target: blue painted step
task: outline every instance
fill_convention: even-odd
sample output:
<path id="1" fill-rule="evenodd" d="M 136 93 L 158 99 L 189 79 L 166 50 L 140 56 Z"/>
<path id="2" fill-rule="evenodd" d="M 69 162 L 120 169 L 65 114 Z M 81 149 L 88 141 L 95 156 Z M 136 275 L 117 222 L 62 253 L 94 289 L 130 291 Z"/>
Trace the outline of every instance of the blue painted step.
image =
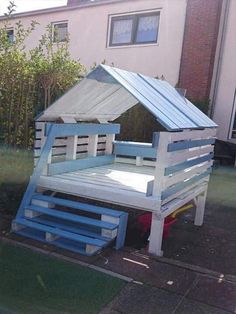
<path id="1" fill-rule="evenodd" d="M 91 212 L 97 214 L 106 215 L 118 218 L 122 215 L 124 214 L 124 212 L 118 211 L 103 207 L 101 207 L 89 204 L 82 203 L 80 202 L 67 200 L 49 196 L 44 195 L 40 194 L 34 194 L 32 198 L 32 199 L 37 200 L 44 201 L 58 205 L 69 207 L 74 209 L 78 209 L 82 211 Z"/>
<path id="2" fill-rule="evenodd" d="M 106 229 L 113 230 L 117 228 L 118 226 L 119 225 L 107 222 L 106 222 L 99 220 L 86 217 L 73 214 L 70 213 L 48 208 L 35 205 L 31 205 L 26 207 L 26 209 L 30 209 L 30 210 L 49 215 L 55 217 L 71 221 L 89 225 L 98 227 Z"/>
<path id="3" fill-rule="evenodd" d="M 95 238 L 110 242 L 112 239 L 101 235 L 101 229 L 99 228 L 87 226 L 79 225 L 69 221 L 65 221 L 57 218 L 55 217 L 51 217 L 46 215 L 42 215 L 37 217 L 31 218 L 27 218 L 27 220 L 47 225 L 53 227 L 57 228 L 74 233 L 75 233 L 93 238 Z"/>
<path id="4" fill-rule="evenodd" d="M 34 229 L 45 232 L 46 233 L 47 232 L 60 237 L 74 241 L 87 244 L 92 245 L 99 247 L 103 247 L 107 245 L 107 241 L 105 241 L 84 236 L 73 233 L 56 228 L 52 227 L 42 224 L 33 222 L 29 220 L 23 218 L 19 218 L 13 221 L 13 223 L 17 224 Z"/>
<path id="5" fill-rule="evenodd" d="M 86 252 L 86 244 L 81 243 L 66 239 L 60 238 L 52 242 L 50 242 L 50 244 L 52 244 L 58 247 L 65 249 L 84 255 L 91 256 L 95 254 L 93 253 Z M 26 228 L 20 230 L 14 233 L 16 233 L 24 237 L 30 238 L 44 243 L 48 244 L 49 242 L 45 240 L 45 233 L 39 230 L 28 228 L 30 227 L 24 227 Z M 100 252 L 101 248 L 100 249 L 96 252 Z"/>

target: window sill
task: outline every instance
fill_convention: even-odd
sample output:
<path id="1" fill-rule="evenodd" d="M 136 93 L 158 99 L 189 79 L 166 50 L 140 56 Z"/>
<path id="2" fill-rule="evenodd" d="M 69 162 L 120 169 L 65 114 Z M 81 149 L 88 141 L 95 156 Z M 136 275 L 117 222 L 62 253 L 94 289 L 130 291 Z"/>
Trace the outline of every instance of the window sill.
<path id="1" fill-rule="evenodd" d="M 112 46 L 107 46 L 106 49 L 118 49 L 129 48 L 133 48 L 148 47 L 159 46 L 159 43 L 149 43 L 145 44 L 140 44 L 128 45 Z"/>

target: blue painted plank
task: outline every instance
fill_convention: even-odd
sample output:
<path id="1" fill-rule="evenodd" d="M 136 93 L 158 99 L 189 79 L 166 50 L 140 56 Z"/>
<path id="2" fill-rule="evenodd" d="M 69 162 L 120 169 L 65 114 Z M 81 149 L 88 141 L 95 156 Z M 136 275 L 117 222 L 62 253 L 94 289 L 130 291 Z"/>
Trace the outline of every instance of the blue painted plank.
<path id="1" fill-rule="evenodd" d="M 194 140 L 192 140 L 182 141 L 174 143 L 170 143 L 168 146 L 168 152 L 176 151 L 196 147 L 207 145 L 210 145 L 215 143 L 215 138 L 210 138 L 212 139 Z"/>
<path id="2" fill-rule="evenodd" d="M 88 256 L 92 256 L 94 254 L 90 254 L 86 252 L 86 245 L 79 242 L 76 242 L 76 244 L 74 244 L 74 241 L 69 240 L 65 240 L 61 238 L 50 243 L 58 247 L 84 255 Z M 21 236 L 30 238 L 44 243 L 48 244 L 48 240 L 47 242 L 44 237 L 44 233 L 27 227 L 23 229 L 16 232 L 15 230 L 14 233 Z"/>
<path id="3" fill-rule="evenodd" d="M 28 217 L 27 219 L 32 221 L 50 226 L 74 233 L 82 235 L 89 237 L 100 239 L 105 241 L 109 241 L 112 239 L 101 236 L 101 230 L 100 228 L 96 228 L 96 230 L 92 230 L 86 226 L 81 225 L 77 224 L 76 225 L 71 223 L 72 222 L 63 221 L 54 217 L 47 216 L 43 215 L 29 219 Z"/>
<path id="4" fill-rule="evenodd" d="M 84 211 L 90 212 L 103 215 L 106 215 L 119 218 L 123 213 L 124 212 L 113 210 L 109 208 L 102 207 L 84 203 L 63 199 L 58 198 L 44 195 L 40 194 L 35 194 L 34 196 L 33 194 L 33 199 L 38 200 L 40 200 L 59 205 L 72 208 L 74 209 L 78 209 Z"/>
<path id="5" fill-rule="evenodd" d="M 208 169 L 208 170 L 203 173 L 199 175 L 195 176 L 189 180 L 187 181 L 182 182 L 177 184 L 173 187 L 169 188 L 162 192 L 162 194 L 161 199 L 163 200 L 172 195 L 180 191 L 190 185 L 198 181 L 207 176 L 211 173 L 211 168 Z"/>
<path id="6" fill-rule="evenodd" d="M 153 132 L 152 142 L 152 146 L 153 148 L 157 148 L 159 144 L 160 132 Z"/>
<path id="7" fill-rule="evenodd" d="M 211 153 L 205 156 L 194 159 L 187 161 L 184 162 L 173 166 L 171 166 L 165 169 L 165 176 L 172 174 L 185 169 L 196 165 L 210 160 L 213 158 L 213 153 Z"/>
<path id="8" fill-rule="evenodd" d="M 51 148 L 53 146 L 54 138 L 51 132 L 49 132 L 47 139 L 42 149 L 42 151 L 39 159 L 33 173 L 31 177 L 25 193 L 22 200 L 16 216 L 17 218 L 25 216 L 24 215 L 24 210 L 25 206 L 29 204 L 31 200 L 32 196 L 35 192 L 36 186 L 41 174 L 42 174 L 44 168 L 47 163 Z M 53 126 L 50 126 L 50 131 L 52 127 Z"/>
<path id="9" fill-rule="evenodd" d="M 94 239 L 80 235 L 69 232 L 59 229 L 40 224 L 21 218 L 13 221 L 13 223 L 15 223 L 24 226 L 34 229 L 60 236 L 66 239 L 69 239 L 75 241 L 101 247 L 105 246 L 107 243 L 107 241 L 100 240 L 96 239 Z"/>
<path id="10" fill-rule="evenodd" d="M 128 217 L 128 213 L 124 213 L 120 218 L 120 220 L 117 233 L 116 244 L 115 248 L 118 250 L 119 249 L 123 247 L 125 242 L 126 233 L 127 227 Z"/>
<path id="11" fill-rule="evenodd" d="M 115 156 L 113 155 L 106 155 L 104 156 L 88 157 L 86 158 L 75 160 L 61 162 L 53 163 L 48 165 L 48 174 L 50 175 L 54 175 L 63 173 L 67 172 L 71 172 L 84 169 L 95 167 L 104 166 L 102 165 L 112 164 L 114 161 Z"/>
<path id="12" fill-rule="evenodd" d="M 144 143 L 121 142 L 116 142 L 118 141 L 114 142 L 114 154 L 118 155 L 129 156 L 136 156 L 150 158 L 156 158 L 157 153 L 157 149 L 152 147 L 152 144 Z"/>
<path id="13" fill-rule="evenodd" d="M 55 137 L 59 137 L 76 136 L 74 135 L 82 136 L 93 135 L 97 134 L 101 135 L 110 134 L 119 134 L 120 130 L 120 125 L 118 124 L 103 124 L 85 123 L 71 124 L 67 123 L 65 124 L 61 124 L 47 123 L 45 129 L 45 136 L 48 136 L 51 128 L 52 135 Z"/>
<path id="14" fill-rule="evenodd" d="M 52 216 L 55 217 L 66 220 L 84 224 L 98 227 L 106 229 L 113 230 L 117 228 L 118 226 L 119 225 L 107 222 L 106 222 L 99 220 L 73 214 L 66 212 L 61 211 L 54 209 L 50 209 L 48 208 L 35 205 L 29 205 L 31 206 L 27 206 L 27 209 Z"/>

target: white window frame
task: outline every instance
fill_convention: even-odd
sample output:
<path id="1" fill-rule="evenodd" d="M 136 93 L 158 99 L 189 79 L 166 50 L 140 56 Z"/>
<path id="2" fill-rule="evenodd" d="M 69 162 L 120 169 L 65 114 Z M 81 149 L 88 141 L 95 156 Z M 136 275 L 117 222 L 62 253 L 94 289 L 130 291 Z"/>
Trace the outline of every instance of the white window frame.
<path id="1" fill-rule="evenodd" d="M 68 34 L 68 20 L 64 20 L 64 21 L 53 22 L 51 23 L 52 27 L 52 42 L 55 43 L 62 43 L 66 42 L 66 39 L 64 40 L 59 41 L 55 40 L 55 26 L 62 24 L 67 24 L 67 36 Z"/>
<path id="2" fill-rule="evenodd" d="M 14 38 L 15 40 L 14 33 L 14 28 L 12 27 L 8 28 L 6 30 L 7 34 L 10 30 L 11 31 L 13 32 L 12 41 L 9 40 L 9 44 L 10 43 L 14 43 Z M 9 39 L 9 37 L 7 38 Z"/>
<path id="3" fill-rule="evenodd" d="M 133 47 L 140 46 L 153 45 L 157 45 L 159 40 L 160 24 L 161 9 L 159 8 L 147 11 L 141 11 L 119 14 L 115 14 L 109 15 L 108 19 L 107 44 L 107 48 L 112 48 Z M 137 34 L 137 30 L 138 20 L 140 17 L 151 16 L 157 16 L 159 15 L 159 19 L 158 23 L 156 40 L 155 41 L 139 42 L 135 42 L 135 38 Z M 113 21 L 118 20 L 127 19 L 129 18 L 133 19 L 132 32 L 131 36 L 132 38 L 130 43 L 122 43 L 112 44 L 113 26 Z"/>

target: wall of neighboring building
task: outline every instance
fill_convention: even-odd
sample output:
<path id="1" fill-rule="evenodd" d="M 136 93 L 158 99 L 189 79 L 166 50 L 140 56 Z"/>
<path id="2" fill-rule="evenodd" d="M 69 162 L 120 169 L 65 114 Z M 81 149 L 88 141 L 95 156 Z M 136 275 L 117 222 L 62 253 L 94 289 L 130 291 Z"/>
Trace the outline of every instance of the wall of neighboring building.
<path id="1" fill-rule="evenodd" d="M 219 125 L 218 131 L 218 135 L 219 139 L 224 140 L 229 140 L 236 143 L 236 138 L 232 139 L 231 138 L 232 123 L 234 118 L 235 112 L 236 103 L 235 99 L 236 79 L 236 60 L 235 56 L 236 52 L 236 39 L 235 35 L 236 25 L 236 1 L 232 0 L 229 3 L 227 22 L 224 36 L 223 49 L 221 58 L 221 62 L 219 70 L 219 74 L 215 100 L 214 104 L 213 117 L 214 121 Z"/>
<path id="2" fill-rule="evenodd" d="M 211 82 L 213 70 L 215 53 L 216 49 L 221 12 L 222 2 L 224 0 L 189 0 L 187 6 L 185 30 L 181 63 L 179 81 L 179 85 L 187 90 L 186 96 L 197 101 L 207 101 L 209 97 Z"/>
<path id="3" fill-rule="evenodd" d="M 105 59 L 107 64 L 114 63 L 114 66 L 152 76 L 159 76 L 163 75 L 171 84 L 175 85 L 178 80 L 183 36 L 184 30 L 185 16 L 187 0 L 130 0 L 110 3 L 109 2 L 102 5 L 92 5 L 59 12 L 52 12 L 45 14 L 26 16 L 20 18 L 24 25 L 29 25 L 32 19 L 40 23 L 35 31 L 26 42 L 26 47 L 30 49 L 36 46 L 40 36 L 44 33 L 46 25 L 52 22 L 68 21 L 68 28 L 70 35 L 70 51 L 73 58 L 78 59 L 89 69 L 95 62 L 100 63 Z M 156 44 L 146 44 L 133 46 L 111 47 L 107 47 L 107 42 L 109 34 L 109 16 L 116 14 L 122 14 L 136 12 L 150 11 L 151 10 L 160 10 L 160 19 L 158 41 Z M 14 22 L 18 21 L 15 18 Z"/>

